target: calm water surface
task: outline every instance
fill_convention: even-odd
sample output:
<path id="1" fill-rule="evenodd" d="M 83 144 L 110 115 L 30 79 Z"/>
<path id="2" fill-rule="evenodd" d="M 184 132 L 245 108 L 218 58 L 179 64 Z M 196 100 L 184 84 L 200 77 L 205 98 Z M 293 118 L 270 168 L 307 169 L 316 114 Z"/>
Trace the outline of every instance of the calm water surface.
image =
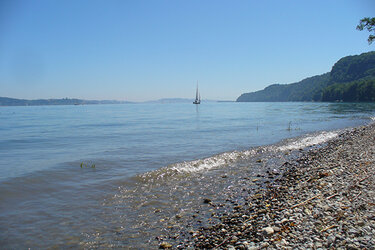
<path id="1" fill-rule="evenodd" d="M 146 247 L 153 244 L 148 240 L 161 233 L 176 214 L 188 214 L 198 207 L 200 198 L 208 195 L 214 199 L 219 191 L 228 189 L 239 181 L 244 174 L 251 175 L 262 168 L 275 167 L 284 160 L 284 151 L 302 148 L 335 137 L 339 130 L 371 122 L 375 114 L 375 104 L 311 103 L 203 103 L 198 106 L 190 104 L 143 104 L 64 106 L 0 107 L 0 246 L 4 248 L 35 248 L 58 247 L 106 248 L 131 246 L 136 247 Z M 268 159 L 268 165 L 257 164 L 255 159 L 260 157 Z M 217 178 L 225 174 L 232 178 Z"/>

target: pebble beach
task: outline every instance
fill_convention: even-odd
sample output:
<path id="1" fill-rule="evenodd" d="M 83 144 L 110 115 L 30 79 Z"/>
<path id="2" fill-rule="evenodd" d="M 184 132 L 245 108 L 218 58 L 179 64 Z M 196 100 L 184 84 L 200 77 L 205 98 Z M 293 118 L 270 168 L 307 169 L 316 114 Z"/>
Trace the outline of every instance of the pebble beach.
<path id="1" fill-rule="evenodd" d="M 159 248 L 171 248 L 184 249 L 188 248 L 227 249 L 375 249 L 375 124 L 368 125 L 346 130 L 335 138 L 322 145 L 306 150 L 301 156 L 294 160 L 284 162 L 278 172 L 267 171 L 267 184 L 245 197 L 246 202 L 240 205 L 234 204 L 230 212 L 219 214 L 212 214 L 218 221 L 210 226 L 202 227 L 176 237 L 171 233 L 169 237 L 159 238 Z M 201 201 L 209 207 L 218 206 L 213 201 L 208 199 Z"/>

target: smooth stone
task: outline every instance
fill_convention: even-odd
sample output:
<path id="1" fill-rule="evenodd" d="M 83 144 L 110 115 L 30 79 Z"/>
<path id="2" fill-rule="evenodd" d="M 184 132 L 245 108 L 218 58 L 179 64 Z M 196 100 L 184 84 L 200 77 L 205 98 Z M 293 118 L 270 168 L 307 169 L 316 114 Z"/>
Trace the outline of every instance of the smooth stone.
<path id="1" fill-rule="evenodd" d="M 288 243 L 285 239 L 283 239 L 280 241 L 281 245 L 285 246 L 289 244 Z"/>
<path id="2" fill-rule="evenodd" d="M 172 246 L 170 243 L 166 242 L 162 242 L 159 247 L 162 249 L 165 249 L 173 247 Z"/>
<path id="3" fill-rule="evenodd" d="M 348 233 L 351 234 L 357 234 L 358 233 L 357 230 L 356 230 L 352 228 L 348 230 Z"/>
<path id="4" fill-rule="evenodd" d="M 318 248 L 322 248 L 323 246 L 324 245 L 320 242 L 315 242 L 315 247 Z"/>
<path id="5" fill-rule="evenodd" d="M 265 227 L 267 228 L 263 228 L 262 231 L 263 232 L 268 235 L 270 235 L 274 233 L 274 229 L 271 227 Z"/>
<path id="6" fill-rule="evenodd" d="M 266 242 L 265 242 L 261 244 L 261 248 L 267 248 L 270 244 Z"/>
<path id="7" fill-rule="evenodd" d="M 238 241 L 238 237 L 234 236 L 230 239 L 233 239 L 230 241 L 234 242 L 237 242 Z"/>
<path id="8" fill-rule="evenodd" d="M 285 223 L 289 221 L 289 220 L 285 218 L 280 221 L 281 223 Z"/>
<path id="9" fill-rule="evenodd" d="M 330 235 L 327 239 L 328 244 L 333 244 L 335 242 L 336 238 L 334 235 Z"/>
<path id="10" fill-rule="evenodd" d="M 248 247 L 248 250 L 259 250 L 259 247 L 255 246 L 252 246 Z"/>
<path id="11" fill-rule="evenodd" d="M 365 222 L 363 221 L 358 221 L 357 224 L 359 226 L 364 226 L 365 224 Z"/>

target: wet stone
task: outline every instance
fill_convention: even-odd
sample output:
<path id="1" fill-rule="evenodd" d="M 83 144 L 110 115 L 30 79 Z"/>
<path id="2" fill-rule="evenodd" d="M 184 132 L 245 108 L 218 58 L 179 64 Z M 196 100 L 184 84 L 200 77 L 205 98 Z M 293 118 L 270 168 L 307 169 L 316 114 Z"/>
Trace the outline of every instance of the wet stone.
<path id="1" fill-rule="evenodd" d="M 172 245 L 170 243 L 166 242 L 162 242 L 159 247 L 162 249 L 167 249 L 172 247 Z"/>
<path id="2" fill-rule="evenodd" d="M 204 198 L 203 203 L 206 203 L 207 204 L 212 202 L 212 200 L 208 198 Z"/>

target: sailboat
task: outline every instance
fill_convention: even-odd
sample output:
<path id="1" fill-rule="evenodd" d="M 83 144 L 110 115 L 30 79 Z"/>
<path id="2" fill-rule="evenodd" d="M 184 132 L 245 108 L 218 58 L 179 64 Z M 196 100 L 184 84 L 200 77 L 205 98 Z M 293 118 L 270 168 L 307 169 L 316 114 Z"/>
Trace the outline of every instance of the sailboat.
<path id="1" fill-rule="evenodd" d="M 196 93 L 195 102 L 194 100 L 193 104 L 200 104 L 201 100 L 200 95 L 198 89 L 198 81 L 197 83 Z"/>

